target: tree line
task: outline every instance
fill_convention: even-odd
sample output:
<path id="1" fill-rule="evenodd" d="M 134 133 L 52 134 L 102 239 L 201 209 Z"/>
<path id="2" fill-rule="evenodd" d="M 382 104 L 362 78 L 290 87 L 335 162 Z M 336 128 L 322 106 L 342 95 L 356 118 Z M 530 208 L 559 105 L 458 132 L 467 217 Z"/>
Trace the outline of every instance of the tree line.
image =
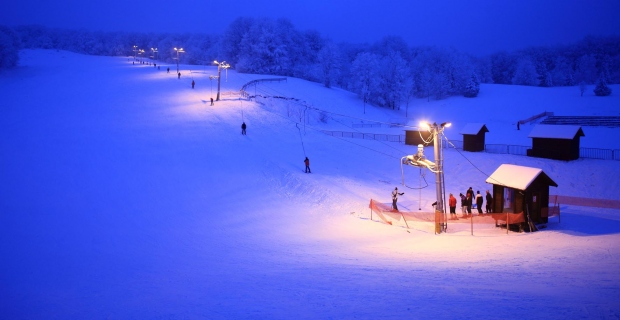
<path id="1" fill-rule="evenodd" d="M 55 29 L 37 25 L 20 26 L 13 28 L 0 26 L 0 69 L 17 65 L 18 49 L 57 49 L 92 55 L 119 56 L 132 56 L 138 53 L 133 50 L 134 46 L 143 50 L 143 58 L 173 63 L 177 56 L 173 48 L 184 48 L 185 52 L 180 55 L 180 62 L 193 65 L 212 64 L 212 60 L 227 61 L 237 72 L 268 74 L 296 77 L 321 83 L 327 87 L 335 86 L 355 92 L 366 103 L 396 109 L 413 98 L 441 99 L 457 95 L 476 97 L 480 89 L 479 83 L 510 84 L 547 87 L 581 85 L 599 83 L 620 83 L 620 36 L 600 37 L 590 36 L 570 45 L 533 47 L 511 52 L 502 51 L 483 57 L 472 56 L 452 48 L 436 47 L 411 47 L 401 37 L 387 36 L 374 43 L 357 44 L 333 41 L 314 30 L 300 31 L 287 19 L 277 19 L 240 17 L 233 21 L 222 34 L 192 33 L 155 33 L 111 32 Z"/>

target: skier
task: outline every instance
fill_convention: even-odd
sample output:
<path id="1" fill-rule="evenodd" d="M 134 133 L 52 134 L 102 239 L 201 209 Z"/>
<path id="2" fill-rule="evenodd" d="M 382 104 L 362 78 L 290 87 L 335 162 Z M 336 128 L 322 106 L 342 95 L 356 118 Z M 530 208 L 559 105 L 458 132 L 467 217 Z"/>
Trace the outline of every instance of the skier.
<path id="1" fill-rule="evenodd" d="M 484 199 L 483 197 L 480 193 L 480 191 L 477 191 L 476 197 L 476 201 L 477 209 L 480 216 L 483 212 L 482 210 L 483 200 Z"/>
<path id="2" fill-rule="evenodd" d="M 178 79 L 180 79 L 181 75 L 180 71 L 179 73 L 178 71 Z"/>
<path id="3" fill-rule="evenodd" d="M 247 127 L 244 121 L 241 126 L 242 130 L 242 135 L 246 135 L 246 127 Z"/>
<path id="4" fill-rule="evenodd" d="M 455 197 L 454 197 L 452 193 L 450 193 L 449 197 L 449 201 L 450 213 L 451 219 L 455 220 L 457 219 L 455 209 L 456 211 L 456 207 L 457 201 Z"/>
<path id="5" fill-rule="evenodd" d="M 193 79 L 191 85 L 192 85 L 192 89 L 194 89 L 195 83 L 195 82 Z"/>
<path id="6" fill-rule="evenodd" d="M 404 193 L 399 193 L 397 188 L 396 186 L 392 193 L 392 201 L 393 201 L 392 205 L 394 210 L 397 211 L 398 211 L 397 204 L 398 196 L 400 195 L 404 195 Z"/>
<path id="7" fill-rule="evenodd" d="M 308 157 L 305 157 L 304 164 L 305 162 L 305 173 L 311 173 L 311 171 L 309 165 L 309 161 Z"/>
<path id="8" fill-rule="evenodd" d="M 210 102 L 211 100 L 211 106 L 215 105 L 214 104 L 214 100 L 211 96 Z"/>
<path id="9" fill-rule="evenodd" d="M 168 66 L 167 71 L 168 74 L 170 72 L 170 68 Z"/>

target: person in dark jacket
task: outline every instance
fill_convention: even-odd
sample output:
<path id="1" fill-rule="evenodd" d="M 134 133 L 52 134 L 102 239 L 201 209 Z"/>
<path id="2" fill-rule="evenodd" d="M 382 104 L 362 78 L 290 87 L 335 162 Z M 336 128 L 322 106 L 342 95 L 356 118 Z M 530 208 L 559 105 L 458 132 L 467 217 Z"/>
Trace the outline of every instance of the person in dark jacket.
<path id="1" fill-rule="evenodd" d="M 195 83 L 195 82 L 193 79 L 191 85 L 192 85 L 192 89 L 194 89 Z"/>
<path id="2" fill-rule="evenodd" d="M 492 212 L 491 205 L 493 201 L 493 199 L 488 189 L 486 192 L 486 211 L 487 213 L 491 213 Z"/>
<path id="3" fill-rule="evenodd" d="M 478 213 L 481 214 L 483 213 L 482 209 L 483 201 L 483 197 L 480 193 L 480 191 L 477 191 L 476 198 L 476 202 Z"/>
<path id="4" fill-rule="evenodd" d="M 467 192 L 466 195 L 466 199 L 467 213 L 470 214 L 473 212 L 471 210 L 472 206 L 472 202 L 473 200 L 471 196 L 471 193 Z"/>
<path id="5" fill-rule="evenodd" d="M 305 172 L 307 173 L 311 173 L 309 165 L 309 161 L 308 157 L 305 157 L 304 164 L 305 162 Z"/>
<path id="6" fill-rule="evenodd" d="M 466 212 L 467 212 L 466 197 L 461 192 L 460 195 L 461 207 L 463 216 L 465 216 Z"/>
<path id="7" fill-rule="evenodd" d="M 246 135 L 246 129 L 247 127 L 244 121 L 241 126 L 242 130 L 242 135 Z"/>
<path id="8" fill-rule="evenodd" d="M 397 187 L 393 190 L 392 194 L 392 198 L 393 202 L 392 205 L 394 210 L 397 211 L 398 211 L 397 203 L 398 197 L 400 195 L 404 195 L 404 193 L 400 193 L 398 192 L 398 188 Z"/>

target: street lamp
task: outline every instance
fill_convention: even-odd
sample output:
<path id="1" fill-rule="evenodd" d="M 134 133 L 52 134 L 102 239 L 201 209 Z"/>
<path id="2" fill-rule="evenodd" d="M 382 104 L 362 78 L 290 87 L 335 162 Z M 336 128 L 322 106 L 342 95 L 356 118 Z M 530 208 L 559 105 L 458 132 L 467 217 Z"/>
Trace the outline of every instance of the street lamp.
<path id="1" fill-rule="evenodd" d="M 231 66 L 224 61 L 220 62 L 219 62 L 216 60 L 213 62 L 218 65 L 218 81 L 217 94 L 216 101 L 219 101 L 220 99 L 220 89 L 221 69 L 227 69 Z"/>
<path id="2" fill-rule="evenodd" d="M 136 60 L 137 50 L 137 45 L 134 45 L 133 47 L 134 57 L 134 61 Z"/>
<path id="3" fill-rule="evenodd" d="M 157 60 L 157 56 L 158 50 L 157 48 L 151 48 L 151 50 L 153 54 L 153 59 L 156 60 Z"/>
<path id="4" fill-rule="evenodd" d="M 184 48 L 177 49 L 175 46 L 174 50 L 176 51 L 177 56 L 176 61 L 177 59 L 177 75 L 179 72 L 179 53 L 184 53 L 186 52 L 182 49 Z"/>

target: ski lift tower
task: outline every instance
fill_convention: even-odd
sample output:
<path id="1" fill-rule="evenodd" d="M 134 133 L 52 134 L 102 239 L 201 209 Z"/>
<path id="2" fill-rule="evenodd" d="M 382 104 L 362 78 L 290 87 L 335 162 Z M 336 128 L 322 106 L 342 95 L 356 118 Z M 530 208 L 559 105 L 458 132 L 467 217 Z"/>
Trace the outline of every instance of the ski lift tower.
<path id="1" fill-rule="evenodd" d="M 221 73 L 221 69 L 227 69 L 231 66 L 225 62 L 227 61 L 218 62 L 216 59 L 213 63 L 218 65 L 218 76 L 217 74 L 218 83 L 217 92 L 216 101 L 219 101 L 220 99 L 220 85 Z"/>
<path id="2" fill-rule="evenodd" d="M 418 152 L 414 155 L 409 155 L 401 159 L 401 172 L 402 170 L 402 164 L 411 165 L 417 167 L 429 169 L 431 172 L 435 173 L 436 181 L 436 196 L 437 200 L 435 209 L 436 213 L 442 215 L 444 223 L 439 224 L 440 229 L 435 231 L 438 233 L 445 232 L 447 228 L 447 218 L 445 210 L 445 191 L 444 182 L 443 159 L 443 141 L 440 137 L 446 127 L 450 127 L 452 123 L 446 122 L 439 125 L 435 123 L 431 124 L 427 122 L 421 122 L 420 127 L 427 130 L 431 133 L 434 144 L 434 163 L 424 156 L 422 144 L 418 146 Z M 404 171 L 403 173 L 403 184 L 404 182 Z"/>

